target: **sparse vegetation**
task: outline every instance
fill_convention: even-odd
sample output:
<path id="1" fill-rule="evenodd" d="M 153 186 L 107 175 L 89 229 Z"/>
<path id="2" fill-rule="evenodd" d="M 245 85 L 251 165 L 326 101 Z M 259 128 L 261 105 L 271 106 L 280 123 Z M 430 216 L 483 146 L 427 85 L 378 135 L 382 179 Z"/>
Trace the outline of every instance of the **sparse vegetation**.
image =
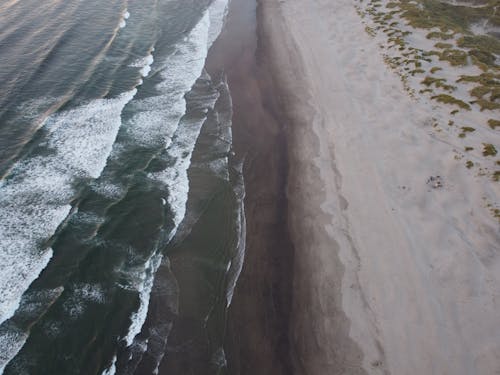
<path id="1" fill-rule="evenodd" d="M 477 129 L 470 127 L 462 127 L 461 129 L 462 131 L 463 132 L 458 135 L 461 138 L 465 138 L 465 137 L 467 133 L 471 133 L 475 131 Z"/>
<path id="2" fill-rule="evenodd" d="M 446 61 L 447 61 L 453 66 L 463 66 L 467 65 L 468 61 L 467 57 L 467 53 L 461 50 L 453 49 L 446 49 L 439 54 L 439 60 Z"/>
<path id="3" fill-rule="evenodd" d="M 495 156 L 497 155 L 497 151 L 493 144 L 483 144 L 483 156 Z"/>
<path id="4" fill-rule="evenodd" d="M 453 39 L 454 35 L 453 33 L 437 32 L 436 31 L 428 33 L 426 37 L 429 39 L 439 39 L 446 40 Z"/>
<path id="5" fill-rule="evenodd" d="M 475 101 L 474 100 L 474 104 L 478 104 L 480 106 L 480 110 L 482 111 L 487 110 L 495 110 L 500 109 L 500 103 L 496 103 L 485 99 L 479 99 Z"/>
<path id="6" fill-rule="evenodd" d="M 498 0 L 488 0 L 482 7 L 456 5 L 440 0 L 394 0 L 386 4 L 385 12 L 380 6 L 380 0 L 371 0 L 366 11 L 385 33 L 391 51 L 384 57 L 387 64 L 398 72 L 406 90 L 413 96 L 416 91 L 410 85 L 417 81 L 409 79 L 412 75 L 423 74 L 419 94 L 430 93 L 430 99 L 443 104 L 448 104 L 456 108 L 450 108 L 450 115 L 455 115 L 462 110 L 471 111 L 473 104 L 475 109 L 496 111 L 500 109 L 500 67 L 497 63 L 497 57 L 500 53 L 500 40 L 488 35 L 473 35 L 469 29 L 474 23 L 488 21 L 490 25 L 500 26 L 500 11 L 497 15 Z M 470 84 L 467 88 L 470 96 L 462 97 L 452 93 L 457 92 L 457 85 L 436 73 L 443 71 L 445 64 L 431 64 L 438 59 L 456 67 L 473 64 L 482 70 L 481 74 L 460 76 L 456 83 Z M 412 39 L 404 38 L 411 33 L 407 30 L 398 30 L 398 26 L 405 23 L 409 26 L 428 30 L 426 38 L 434 40 L 434 50 L 426 51 L 412 45 Z M 491 171 L 472 160 L 467 160 L 464 165 L 469 169 L 476 166 L 478 175 L 491 176 Z M 483 143 L 482 155 L 486 157 L 497 155 L 497 150 L 492 143 Z M 463 138 L 476 131 L 475 127 L 460 125 L 458 137 Z M 500 120 L 490 119 L 487 123 L 492 130 L 500 126 Z M 441 119 L 448 122 L 451 135 L 456 128 L 453 120 Z M 500 170 L 492 174 L 495 181 L 500 180 Z M 465 146 L 465 152 L 472 152 L 475 147 Z M 434 123 L 435 132 L 445 130 Z M 396 14 L 404 20 L 404 23 L 393 19 Z M 465 155 L 457 152 L 458 159 L 463 159 Z M 500 210 L 496 213 L 500 218 Z M 500 165 L 500 160 L 496 163 Z"/>
<path id="7" fill-rule="evenodd" d="M 487 51 L 480 50 L 476 49 L 473 49 L 468 52 L 469 56 L 471 56 L 473 62 L 477 65 L 483 70 L 487 70 L 489 66 L 494 66 L 496 63 L 495 55 Z"/>
<path id="8" fill-rule="evenodd" d="M 500 54 L 500 40 L 494 37 L 486 35 L 466 35 L 457 40 L 457 44 L 459 47 L 466 48 L 476 49 L 482 52 L 493 54 Z"/>
<path id="9" fill-rule="evenodd" d="M 463 82 L 478 83 L 484 86 L 500 86 L 500 74 L 496 74 L 489 72 L 486 73 L 483 73 L 477 76 L 461 75 L 457 82 Z"/>
<path id="10" fill-rule="evenodd" d="M 415 69 L 409 72 L 413 77 L 416 74 L 421 74 L 425 73 L 425 70 L 421 69 Z"/>
<path id="11" fill-rule="evenodd" d="M 470 105 L 466 103 L 461 100 L 454 97 L 450 95 L 445 94 L 441 94 L 432 97 L 430 98 L 440 102 L 446 104 L 456 105 L 463 109 L 467 110 L 471 110 L 471 109 Z"/>
<path id="12" fill-rule="evenodd" d="M 488 121 L 488 125 L 489 125 L 491 129 L 496 129 L 496 127 L 500 127 L 500 120 L 490 119 Z"/>
<path id="13" fill-rule="evenodd" d="M 434 46 L 439 49 L 450 49 L 454 46 L 452 44 L 441 42 L 439 42 L 434 45 Z"/>
<path id="14" fill-rule="evenodd" d="M 370 36 L 374 37 L 376 35 L 376 31 L 372 28 L 368 26 L 367 27 L 366 25 L 365 30 Z"/>
<path id="15" fill-rule="evenodd" d="M 476 98 L 481 98 L 490 92 L 491 92 L 491 88 L 486 86 L 477 86 L 470 90 L 470 91 L 471 96 L 478 97 Z"/>
<path id="16" fill-rule="evenodd" d="M 446 84 L 446 79 L 427 76 L 424 80 L 421 81 L 421 85 L 422 84 L 428 87 L 432 85 L 433 85 L 437 88 L 441 88 L 444 90 L 450 91 L 450 92 L 455 90 L 456 88 L 455 86 Z"/>

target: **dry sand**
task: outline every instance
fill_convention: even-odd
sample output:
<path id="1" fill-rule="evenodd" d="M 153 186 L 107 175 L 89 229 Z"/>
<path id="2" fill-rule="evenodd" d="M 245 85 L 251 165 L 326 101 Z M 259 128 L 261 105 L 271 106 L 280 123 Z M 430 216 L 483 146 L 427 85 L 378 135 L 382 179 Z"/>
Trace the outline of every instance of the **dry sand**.
<path id="1" fill-rule="evenodd" d="M 262 0 L 263 42 L 272 60 L 275 82 L 283 93 L 280 98 L 291 121 L 288 127 L 289 174 L 288 179 L 289 227 L 295 249 L 290 333 L 294 373 L 313 375 L 340 374 L 446 375 L 475 374 L 500 374 L 500 239 L 498 223 L 486 205 L 498 203 L 499 186 L 474 175 L 458 160 L 453 138 L 436 137 L 432 130 L 433 107 L 427 102 L 410 98 L 399 78 L 384 63 L 379 47 L 365 30 L 351 0 Z"/>

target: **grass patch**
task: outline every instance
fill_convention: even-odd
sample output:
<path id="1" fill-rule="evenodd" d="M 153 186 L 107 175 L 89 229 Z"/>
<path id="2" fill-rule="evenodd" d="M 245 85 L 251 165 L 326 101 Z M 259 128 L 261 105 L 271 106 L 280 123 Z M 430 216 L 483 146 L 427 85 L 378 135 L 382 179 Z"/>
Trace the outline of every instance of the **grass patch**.
<path id="1" fill-rule="evenodd" d="M 477 98 L 481 98 L 490 92 L 491 92 L 491 88 L 487 86 L 477 86 L 470 90 L 471 97 L 472 96 L 477 97 Z"/>
<path id="2" fill-rule="evenodd" d="M 473 132 L 477 129 L 470 127 L 463 127 L 461 128 L 464 133 L 471 132 Z"/>
<path id="3" fill-rule="evenodd" d="M 480 84 L 484 86 L 496 86 L 500 87 L 500 74 L 488 73 L 483 73 L 477 76 L 461 75 L 457 82 L 479 83 Z"/>
<path id="4" fill-rule="evenodd" d="M 430 86 L 434 84 L 442 82 L 446 82 L 446 80 L 442 78 L 436 78 L 428 76 L 421 81 L 421 85 L 422 84 L 429 87 Z"/>
<path id="5" fill-rule="evenodd" d="M 469 146 L 467 146 L 466 148 L 465 146 L 465 151 L 468 152 L 472 151 L 473 149 L 474 151 L 474 148 Z"/>
<path id="6" fill-rule="evenodd" d="M 444 94 L 440 94 L 432 97 L 430 98 L 433 99 L 441 103 L 447 104 L 456 105 L 461 108 L 467 110 L 471 110 L 471 109 L 470 105 L 466 103 L 461 100 L 457 99 L 450 95 Z"/>
<path id="7" fill-rule="evenodd" d="M 466 48 L 475 49 L 486 52 L 494 54 L 500 54 L 500 40 L 488 35 L 466 35 L 457 40 L 457 44 L 459 47 Z"/>
<path id="8" fill-rule="evenodd" d="M 500 103 L 496 103 L 488 100 L 483 99 L 479 99 L 475 101 L 474 100 L 474 104 L 478 104 L 480 106 L 480 110 L 482 111 L 487 110 L 495 110 L 500 109 Z"/>
<path id="9" fill-rule="evenodd" d="M 469 160 L 469 161 L 466 162 L 466 167 L 469 169 L 473 167 L 474 165 L 474 163 L 473 162 Z"/>
<path id="10" fill-rule="evenodd" d="M 468 35 L 470 24 L 486 19 L 490 20 L 494 24 L 500 23 L 500 18 L 493 9 L 498 5 L 496 1 L 492 0 L 484 7 L 470 7 L 454 5 L 436 0 L 420 0 L 416 1 L 406 0 L 401 0 L 399 6 L 402 11 L 401 16 L 406 19 L 412 27 L 428 29 L 435 27 L 439 28 L 441 32 L 446 33 L 445 35 L 452 33 L 458 32 Z"/>
<path id="11" fill-rule="evenodd" d="M 429 88 L 424 89 L 420 90 L 419 91 L 420 94 L 429 93 L 433 93 L 433 89 Z"/>
<path id="12" fill-rule="evenodd" d="M 415 69 L 409 72 L 413 77 L 416 74 L 421 74 L 425 73 L 425 70 L 418 68 L 419 69 Z"/>
<path id="13" fill-rule="evenodd" d="M 466 134 L 467 133 L 471 133 L 475 131 L 477 129 L 470 127 L 462 127 L 461 129 L 462 131 L 463 132 L 459 134 L 460 139 L 461 138 L 465 138 Z"/>
<path id="14" fill-rule="evenodd" d="M 368 26 L 367 27 L 366 25 L 365 30 L 370 36 L 374 37 L 376 35 L 376 31 L 372 28 Z"/>
<path id="15" fill-rule="evenodd" d="M 448 91 L 453 91 L 457 88 L 455 86 L 446 84 L 446 79 L 427 76 L 420 83 L 428 87 L 429 87 L 433 85 L 437 88 L 441 88 Z"/>
<path id="16" fill-rule="evenodd" d="M 500 74 L 488 72 L 475 76 L 462 75 L 456 82 L 477 83 L 480 84 L 469 91 L 472 96 L 479 98 L 472 103 L 479 104 L 481 111 L 486 110 L 495 110 L 500 109 L 500 103 L 496 102 L 500 97 Z M 488 99 L 484 97 L 489 94 L 491 94 Z"/>
<path id="17" fill-rule="evenodd" d="M 495 127 L 500 127 L 500 121 L 498 120 L 493 119 L 489 119 L 488 121 L 488 125 L 489 125 L 491 129 L 495 130 L 497 128 Z"/>
<path id="18" fill-rule="evenodd" d="M 490 101 L 494 101 L 498 99 L 500 99 L 500 88 L 493 88 L 491 91 Z"/>
<path id="19" fill-rule="evenodd" d="M 438 42 L 433 46 L 439 49 L 450 49 L 454 46 L 451 44 L 442 42 Z"/>
<path id="20" fill-rule="evenodd" d="M 392 47 L 397 46 L 399 46 L 399 50 L 401 50 L 401 51 L 405 49 L 406 43 L 401 37 L 392 37 L 388 39 L 388 41 L 393 43 Z"/>
<path id="21" fill-rule="evenodd" d="M 454 33 L 448 34 L 450 33 L 441 32 L 433 31 L 435 32 L 431 32 L 426 35 L 427 39 L 437 39 L 446 40 L 453 39 L 454 35 Z"/>
<path id="22" fill-rule="evenodd" d="M 439 54 L 439 60 L 443 61 L 447 61 L 453 66 L 463 66 L 467 65 L 468 61 L 468 57 L 467 53 L 461 50 L 451 49 L 446 49 Z"/>
<path id="23" fill-rule="evenodd" d="M 496 60 L 495 55 L 487 51 L 475 49 L 468 51 L 469 56 L 476 60 L 476 65 L 480 65 L 479 63 L 486 65 L 486 67 L 491 66 L 495 66 L 496 64 Z M 484 69 L 484 67 L 480 66 L 481 67 Z"/>
<path id="24" fill-rule="evenodd" d="M 483 156 L 487 157 L 488 156 L 495 156 L 497 155 L 497 151 L 495 147 L 491 144 L 484 144 L 483 142 L 483 153 L 482 151 Z"/>
<path id="25" fill-rule="evenodd" d="M 492 176 L 493 181 L 498 182 L 500 181 L 500 171 L 495 171 Z"/>
<path id="26" fill-rule="evenodd" d="M 496 209 L 491 209 L 491 211 L 493 215 L 496 219 L 500 219 L 500 209 L 494 208 Z"/>

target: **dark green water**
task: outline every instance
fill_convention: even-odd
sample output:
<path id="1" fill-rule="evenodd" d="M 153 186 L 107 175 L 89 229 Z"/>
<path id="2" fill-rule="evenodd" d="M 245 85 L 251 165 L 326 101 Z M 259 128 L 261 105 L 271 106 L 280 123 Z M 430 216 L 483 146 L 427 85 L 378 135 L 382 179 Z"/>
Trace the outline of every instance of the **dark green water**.
<path id="1" fill-rule="evenodd" d="M 208 49 L 222 28 L 227 2 L 184 0 L 107 1 L 53 1 L 42 3 L 28 0 L 0 3 L 0 79 L 3 88 L 0 97 L 0 364 L 4 374 L 198 374 L 225 373 L 226 362 L 223 347 L 227 309 L 243 262 L 245 227 L 243 208 L 244 188 L 239 158 L 231 150 L 231 98 L 224 76 L 210 77 L 203 69 Z"/>

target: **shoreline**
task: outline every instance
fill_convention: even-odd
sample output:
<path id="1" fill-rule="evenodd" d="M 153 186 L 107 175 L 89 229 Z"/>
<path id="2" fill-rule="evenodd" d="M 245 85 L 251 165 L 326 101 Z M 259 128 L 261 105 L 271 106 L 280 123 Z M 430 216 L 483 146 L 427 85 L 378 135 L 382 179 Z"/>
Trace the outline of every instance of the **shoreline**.
<path id="1" fill-rule="evenodd" d="M 281 93 L 277 91 L 271 78 L 271 73 L 263 62 L 268 51 L 262 49 L 260 36 L 261 30 L 257 1 L 231 0 L 228 19 L 222 32 L 209 53 L 206 66 L 210 74 L 217 74 L 222 70 L 227 76 L 233 103 L 233 144 L 236 155 L 245 159 L 243 170 L 246 190 L 245 207 L 247 226 L 247 239 L 243 270 L 237 283 L 229 313 L 226 348 L 229 374 L 258 374 L 288 375 L 293 373 L 289 337 L 289 318 L 291 302 L 293 256 L 294 252 L 288 233 L 286 188 L 288 168 L 286 136 L 284 126 L 287 121 L 276 99 Z"/>

